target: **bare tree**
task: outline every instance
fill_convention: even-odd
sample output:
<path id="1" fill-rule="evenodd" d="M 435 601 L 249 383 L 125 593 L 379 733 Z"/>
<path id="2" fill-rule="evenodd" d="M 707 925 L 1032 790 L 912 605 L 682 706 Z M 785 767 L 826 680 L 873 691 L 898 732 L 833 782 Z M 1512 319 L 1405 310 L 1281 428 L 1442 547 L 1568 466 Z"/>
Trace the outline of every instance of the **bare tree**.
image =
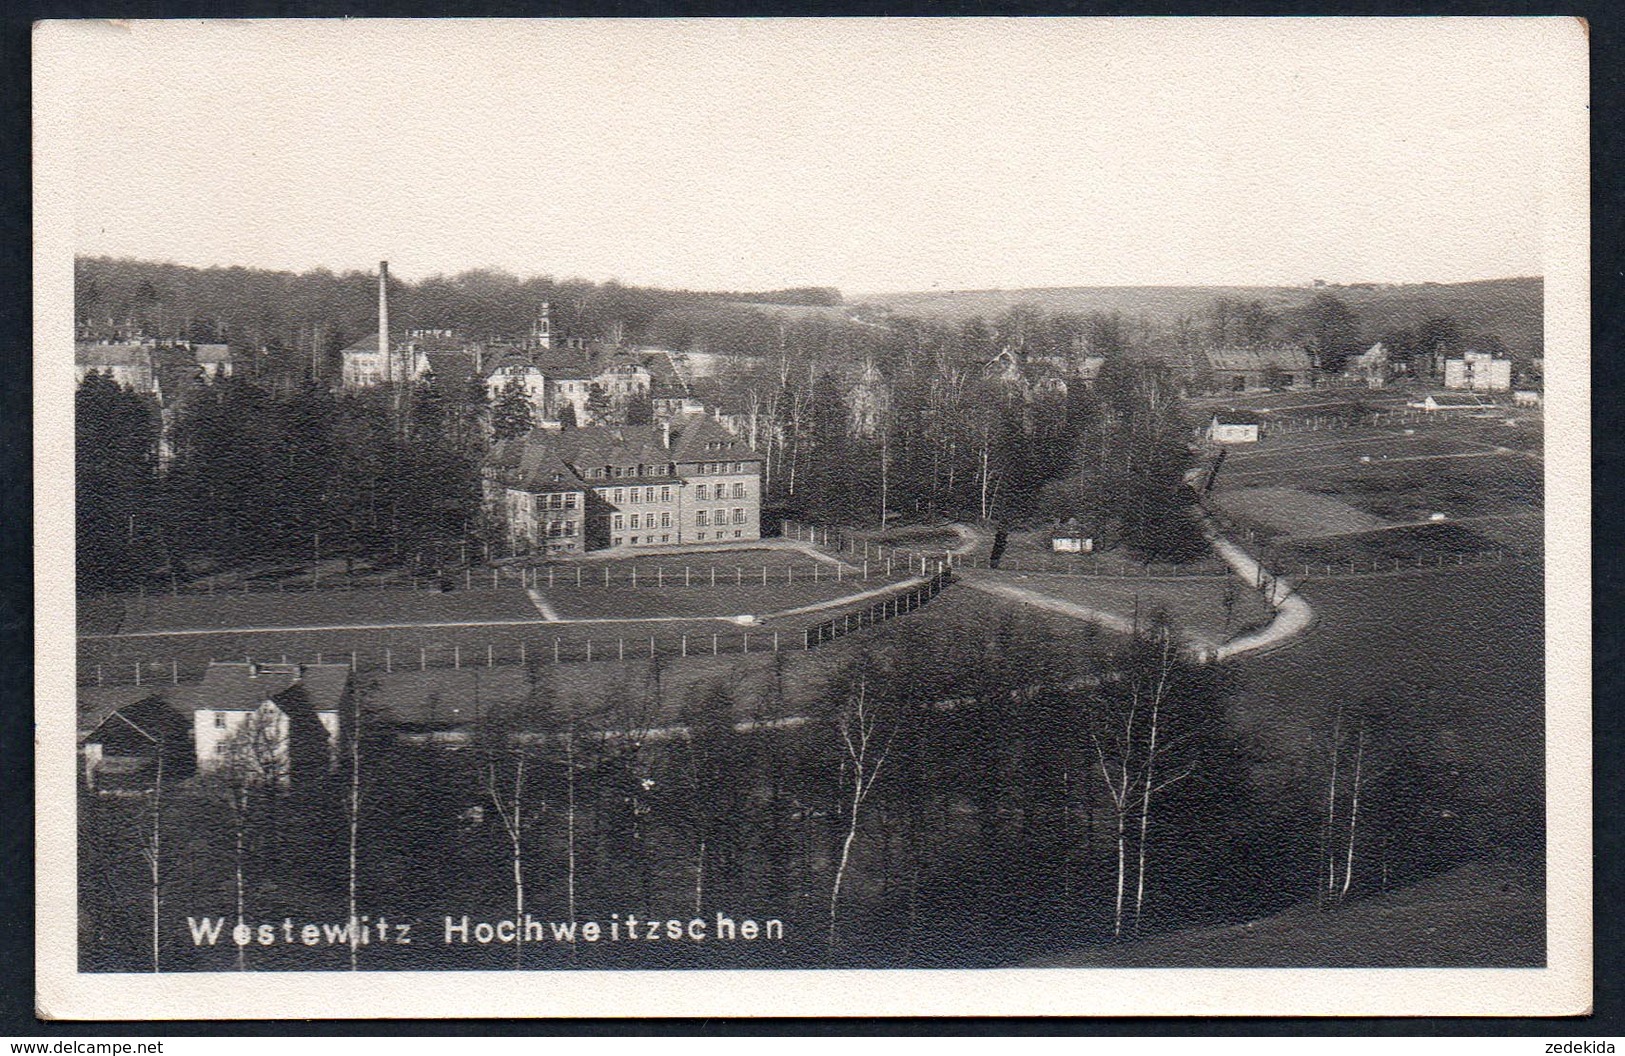
<path id="1" fill-rule="evenodd" d="M 1164 731 L 1170 699 L 1168 693 L 1170 677 L 1177 659 L 1174 648 L 1174 635 L 1166 621 L 1159 621 L 1155 633 L 1158 643 L 1155 661 L 1154 688 L 1151 694 L 1151 709 L 1141 782 L 1142 794 L 1138 848 L 1138 861 L 1134 915 L 1136 930 L 1142 919 L 1145 893 L 1148 834 L 1154 794 L 1188 777 L 1192 771 L 1188 768 L 1164 777 L 1158 782 L 1159 752 L 1166 753 L 1169 747 Z"/>
<path id="2" fill-rule="evenodd" d="M 349 736 L 350 776 L 347 801 L 348 845 L 348 871 L 347 882 L 349 937 L 349 962 L 351 971 L 357 971 L 361 927 L 358 911 L 358 844 L 360 809 L 361 775 L 361 693 L 355 689 L 350 693 L 352 706 Z"/>
<path id="3" fill-rule="evenodd" d="M 279 710 L 263 707 L 251 713 L 230 733 L 222 744 L 223 757 L 210 782 L 218 787 L 228 806 L 233 828 L 236 927 L 246 927 L 247 867 L 248 844 L 255 818 L 282 789 L 289 775 L 285 719 Z M 237 943 L 237 965 L 239 970 L 246 970 L 246 944 Z"/>
<path id="4" fill-rule="evenodd" d="M 500 787 L 499 762 L 495 755 L 488 759 L 485 768 L 486 791 L 496 810 L 509 842 L 515 905 L 515 923 L 522 937 L 525 908 L 523 824 L 526 750 L 522 744 L 514 743 L 509 748 L 513 758 L 513 776 L 511 792 L 506 792 Z M 523 941 L 515 941 L 516 968 L 523 965 Z"/>
<path id="5" fill-rule="evenodd" d="M 155 973 L 160 972 L 160 955 L 161 863 L 162 859 L 161 826 L 165 745 L 160 739 L 153 786 L 148 793 L 150 828 L 144 836 L 142 846 L 143 857 L 149 865 L 151 918 L 151 970 Z"/>
<path id="6" fill-rule="evenodd" d="M 870 701 L 867 677 L 860 677 L 855 690 L 848 692 L 845 703 L 837 713 L 835 723 L 844 753 L 843 763 L 850 766 L 850 792 L 847 806 L 848 822 L 831 888 L 828 943 L 831 954 L 835 950 L 838 938 L 839 902 L 854 843 L 859 833 L 861 807 L 872 791 L 884 765 L 896 732 L 895 727 L 888 728 L 882 741 L 879 701 Z"/>

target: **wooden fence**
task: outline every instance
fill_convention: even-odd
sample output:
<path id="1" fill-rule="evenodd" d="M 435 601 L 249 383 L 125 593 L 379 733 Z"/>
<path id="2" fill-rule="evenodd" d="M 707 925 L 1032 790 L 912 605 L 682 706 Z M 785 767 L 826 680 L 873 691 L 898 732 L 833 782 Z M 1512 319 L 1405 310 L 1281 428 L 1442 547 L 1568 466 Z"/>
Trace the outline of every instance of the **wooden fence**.
<path id="1" fill-rule="evenodd" d="M 951 573 L 944 567 L 923 583 L 879 597 L 862 608 L 801 628 L 758 629 L 724 633 L 572 638 L 523 638 L 476 646 L 457 644 L 396 650 L 388 647 L 307 654 L 244 655 L 134 660 L 79 664 L 78 685 L 157 685 L 196 681 L 212 660 L 290 663 L 342 663 L 359 673 L 379 673 L 622 660 L 673 659 L 809 650 L 864 627 L 871 627 L 919 609 L 951 582 Z"/>

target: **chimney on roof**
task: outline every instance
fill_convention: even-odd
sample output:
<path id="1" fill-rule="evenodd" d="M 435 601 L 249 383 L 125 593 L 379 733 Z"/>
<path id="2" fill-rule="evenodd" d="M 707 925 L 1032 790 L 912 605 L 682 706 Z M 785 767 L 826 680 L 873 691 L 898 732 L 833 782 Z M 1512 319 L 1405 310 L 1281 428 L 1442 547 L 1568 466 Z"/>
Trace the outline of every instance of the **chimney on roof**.
<path id="1" fill-rule="evenodd" d="M 393 357 L 390 353 L 387 285 L 388 281 L 388 261 L 381 261 L 379 267 L 378 294 L 378 334 L 379 350 L 384 356 L 385 381 L 395 382 Z"/>
<path id="2" fill-rule="evenodd" d="M 662 419 L 659 424 L 659 430 L 661 445 L 665 449 L 670 449 L 671 445 L 671 424 L 669 419 Z"/>

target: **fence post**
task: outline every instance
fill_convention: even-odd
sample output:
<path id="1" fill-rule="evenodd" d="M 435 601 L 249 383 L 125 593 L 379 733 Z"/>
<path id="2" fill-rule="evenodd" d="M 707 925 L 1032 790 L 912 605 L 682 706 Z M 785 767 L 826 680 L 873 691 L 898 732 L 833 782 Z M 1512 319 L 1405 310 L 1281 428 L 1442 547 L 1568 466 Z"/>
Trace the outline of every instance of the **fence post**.
<path id="1" fill-rule="evenodd" d="M 779 633 L 776 629 L 773 633 L 773 652 L 777 653 L 779 650 Z"/>
<path id="2" fill-rule="evenodd" d="M 392 673 L 392 652 L 389 647 L 385 647 L 386 673 Z"/>
<path id="3" fill-rule="evenodd" d="M 748 654 L 749 637 L 748 632 L 745 632 L 743 638 L 743 653 Z"/>
<path id="4" fill-rule="evenodd" d="M 491 571 L 492 577 L 492 587 L 495 588 L 498 586 L 498 577 L 499 573 L 497 569 L 493 568 Z M 523 575 L 523 570 L 521 570 L 521 571 Z"/>
<path id="5" fill-rule="evenodd" d="M 636 567 L 632 566 L 630 573 L 630 585 L 632 589 L 636 589 L 637 584 L 636 577 Z"/>
<path id="6" fill-rule="evenodd" d="M 604 586 L 607 588 L 610 584 L 610 567 L 606 564 L 604 571 Z"/>
<path id="7" fill-rule="evenodd" d="M 315 664 L 319 666 L 323 664 L 323 659 L 324 653 L 318 652 L 316 656 Z M 246 663 L 246 657 L 245 660 Z"/>
<path id="8" fill-rule="evenodd" d="M 685 565 L 684 572 L 684 586 L 686 587 L 690 585 L 690 568 Z"/>
<path id="9" fill-rule="evenodd" d="M 560 641 L 556 636 L 553 643 L 553 663 L 556 664 L 560 662 Z"/>
<path id="10" fill-rule="evenodd" d="M 141 686 L 141 665 L 138 661 L 134 666 L 135 678 L 135 686 Z"/>
<path id="11" fill-rule="evenodd" d="M 811 628 L 806 628 L 804 631 L 804 651 L 811 649 Z"/>
<path id="12" fill-rule="evenodd" d="M 718 635 L 714 632 L 712 636 L 713 642 L 713 656 L 718 655 Z"/>
<path id="13" fill-rule="evenodd" d="M 352 650 L 350 661 L 350 668 L 353 674 L 358 670 L 357 656 L 356 651 Z"/>
<path id="14" fill-rule="evenodd" d="M 454 667 L 460 670 L 460 645 L 454 645 Z"/>
<path id="15" fill-rule="evenodd" d="M 657 566 L 657 590 L 663 589 L 663 566 Z"/>
<path id="16" fill-rule="evenodd" d="M 495 645 L 488 643 L 487 652 L 487 666 L 490 667 L 494 666 L 494 646 Z"/>
<path id="17" fill-rule="evenodd" d="M 519 662 L 522 666 L 526 664 L 526 646 L 523 640 L 519 644 Z"/>
<path id="18" fill-rule="evenodd" d="M 586 657 L 587 661 L 592 661 L 592 639 L 589 637 L 586 642 Z"/>
<path id="19" fill-rule="evenodd" d="M 426 670 L 426 647 L 420 647 L 420 670 Z"/>
<path id="20" fill-rule="evenodd" d="M 625 656 L 624 638 L 618 636 L 617 640 L 618 644 L 618 659 L 624 660 Z"/>
<path id="21" fill-rule="evenodd" d="M 687 655 L 687 638 L 686 633 L 681 636 L 681 656 L 686 657 Z"/>
<path id="22" fill-rule="evenodd" d="M 104 679 L 102 665 L 98 664 L 95 667 L 97 684 L 102 686 Z"/>
<path id="23" fill-rule="evenodd" d="M 655 638 L 652 634 L 649 639 L 650 649 L 650 657 L 652 660 L 655 656 L 656 650 L 656 642 Z"/>
<path id="24" fill-rule="evenodd" d="M 716 584 L 716 566 L 713 564 L 710 568 L 710 584 L 713 588 Z"/>
<path id="25" fill-rule="evenodd" d="M 576 586 L 579 587 L 582 585 L 582 568 L 578 565 L 576 569 Z"/>

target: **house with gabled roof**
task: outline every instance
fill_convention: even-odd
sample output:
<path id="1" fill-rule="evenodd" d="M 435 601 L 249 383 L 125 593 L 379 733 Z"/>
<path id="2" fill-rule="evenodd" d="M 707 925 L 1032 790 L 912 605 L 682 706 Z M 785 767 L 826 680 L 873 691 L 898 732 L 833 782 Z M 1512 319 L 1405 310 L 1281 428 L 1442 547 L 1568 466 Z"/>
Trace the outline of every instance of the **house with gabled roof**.
<path id="1" fill-rule="evenodd" d="M 166 701 L 190 715 L 197 772 L 201 775 L 217 773 L 233 765 L 250 765 L 264 782 L 284 788 L 316 779 L 334 766 L 343 712 L 351 694 L 351 670 L 347 664 L 324 664 L 211 662 L 200 683 L 168 687 L 164 694 Z"/>

